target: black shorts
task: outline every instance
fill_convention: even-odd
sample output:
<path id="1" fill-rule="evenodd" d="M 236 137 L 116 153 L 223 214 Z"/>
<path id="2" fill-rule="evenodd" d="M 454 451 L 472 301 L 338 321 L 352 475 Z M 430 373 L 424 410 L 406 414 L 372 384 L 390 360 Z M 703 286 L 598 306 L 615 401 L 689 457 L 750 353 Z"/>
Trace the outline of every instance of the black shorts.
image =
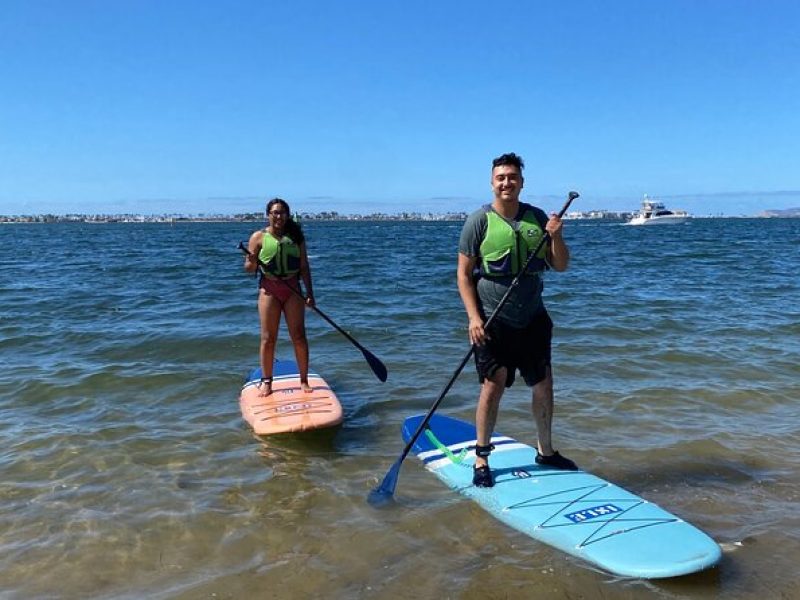
<path id="1" fill-rule="evenodd" d="M 551 344 L 553 323 L 546 311 L 541 311 L 526 328 L 517 329 L 498 321 L 492 323 L 487 332 L 490 338 L 483 346 L 477 346 L 475 352 L 475 362 L 480 382 L 492 377 L 500 367 L 505 367 L 507 371 L 505 387 L 510 387 L 514 381 L 517 368 L 528 386 L 533 386 L 546 378 L 547 369 L 551 364 Z"/>

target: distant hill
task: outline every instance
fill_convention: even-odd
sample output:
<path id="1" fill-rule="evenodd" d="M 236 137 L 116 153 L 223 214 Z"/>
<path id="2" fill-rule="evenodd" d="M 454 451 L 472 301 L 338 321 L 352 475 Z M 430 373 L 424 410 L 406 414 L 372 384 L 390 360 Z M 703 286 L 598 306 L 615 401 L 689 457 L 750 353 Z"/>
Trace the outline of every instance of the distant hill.
<path id="1" fill-rule="evenodd" d="M 759 216 L 768 217 L 774 217 L 793 218 L 800 217 L 800 207 L 796 207 L 798 208 L 794 208 L 775 210 L 766 210 L 761 212 Z"/>

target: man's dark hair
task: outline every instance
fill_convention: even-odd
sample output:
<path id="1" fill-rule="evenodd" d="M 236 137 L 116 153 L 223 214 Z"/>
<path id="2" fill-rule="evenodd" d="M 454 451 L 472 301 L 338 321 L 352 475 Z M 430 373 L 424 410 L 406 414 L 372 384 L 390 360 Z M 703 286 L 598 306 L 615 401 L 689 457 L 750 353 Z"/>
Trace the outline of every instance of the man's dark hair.
<path id="1" fill-rule="evenodd" d="M 495 158 L 492 162 L 492 168 L 500 166 L 515 166 L 521 173 L 524 168 L 524 163 L 522 158 L 514 153 L 507 153 Z"/>

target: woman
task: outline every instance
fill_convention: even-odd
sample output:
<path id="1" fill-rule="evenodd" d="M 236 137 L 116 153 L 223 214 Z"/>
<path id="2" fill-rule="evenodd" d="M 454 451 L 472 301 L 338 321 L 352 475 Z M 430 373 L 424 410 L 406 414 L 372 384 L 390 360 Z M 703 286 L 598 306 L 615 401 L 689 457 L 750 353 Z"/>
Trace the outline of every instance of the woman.
<path id="1" fill-rule="evenodd" d="M 303 391 L 307 393 L 313 391 L 308 382 L 309 352 L 305 329 L 305 305 L 314 307 L 312 283 L 304 236 L 299 225 L 292 219 L 288 203 L 279 197 L 268 201 L 266 209 L 268 221 L 267 227 L 252 234 L 249 241 L 249 253 L 245 259 L 244 268 L 249 272 L 260 271 L 258 298 L 258 308 L 260 320 L 260 362 L 262 377 L 259 383 L 261 397 L 272 394 L 272 378 L 275 347 L 282 312 L 285 316 L 285 320 L 294 349 Z M 304 283 L 306 298 L 302 297 L 299 282 L 300 277 Z"/>

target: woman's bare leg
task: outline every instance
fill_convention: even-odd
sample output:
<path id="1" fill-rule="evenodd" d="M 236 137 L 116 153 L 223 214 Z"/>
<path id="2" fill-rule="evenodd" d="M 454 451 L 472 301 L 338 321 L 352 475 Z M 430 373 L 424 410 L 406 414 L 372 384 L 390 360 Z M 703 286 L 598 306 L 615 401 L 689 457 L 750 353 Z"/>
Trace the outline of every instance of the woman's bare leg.
<path id="1" fill-rule="evenodd" d="M 293 344 L 301 382 L 301 387 L 304 392 L 311 392 L 312 389 L 308 382 L 309 360 L 309 348 L 305 328 L 305 303 L 303 299 L 296 295 L 294 295 L 285 302 L 283 309 L 290 338 Z"/>
<path id="2" fill-rule="evenodd" d="M 261 386 L 260 396 L 268 396 L 272 393 L 271 386 L 273 371 L 275 348 L 280 322 L 281 308 L 280 302 L 272 296 L 266 294 L 263 289 L 259 289 L 258 307 L 260 322 L 260 365 L 262 373 L 262 378 L 266 380 L 265 384 Z"/>

